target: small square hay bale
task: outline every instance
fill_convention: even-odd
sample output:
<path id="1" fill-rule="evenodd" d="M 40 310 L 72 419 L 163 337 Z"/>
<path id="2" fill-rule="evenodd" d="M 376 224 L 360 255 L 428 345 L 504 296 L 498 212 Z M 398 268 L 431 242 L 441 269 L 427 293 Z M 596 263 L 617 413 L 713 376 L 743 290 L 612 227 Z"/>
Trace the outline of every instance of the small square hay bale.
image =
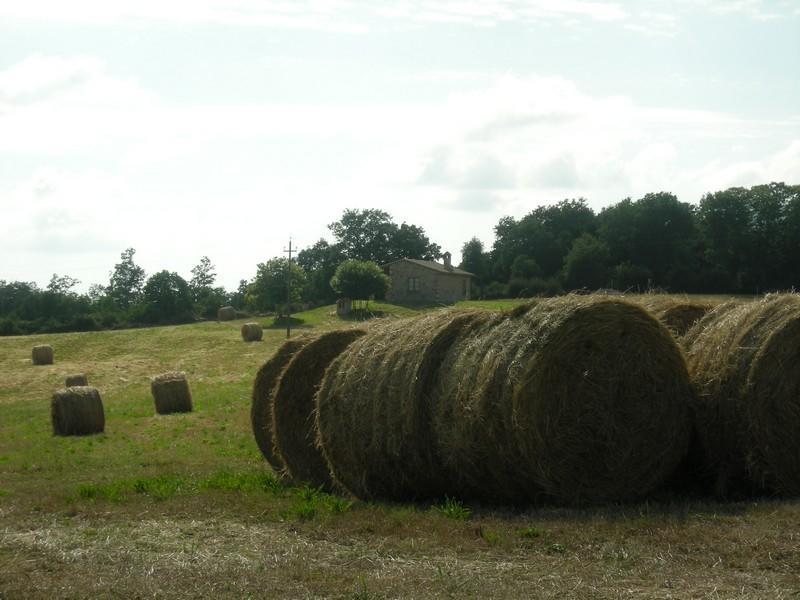
<path id="1" fill-rule="evenodd" d="M 234 307 L 230 306 L 226 306 L 218 309 L 218 320 L 223 321 L 234 320 L 236 317 L 236 312 Z"/>
<path id="2" fill-rule="evenodd" d="M 66 436 L 75 435 L 84 435 L 104 432 L 105 422 L 103 404 L 98 390 L 90 386 L 75 386 L 58 390 L 54 393 L 51 403 L 51 416 L 54 435 Z"/>
<path id="3" fill-rule="evenodd" d="M 53 364 L 54 360 L 54 352 L 52 346 L 43 344 L 34 346 L 32 350 L 32 363 L 35 365 L 44 365 Z"/>
<path id="4" fill-rule="evenodd" d="M 186 374 L 182 372 L 167 372 L 154 377 L 151 382 L 151 391 L 155 401 L 155 406 L 157 414 L 167 414 L 179 412 L 189 412 L 193 411 L 191 394 Z"/>
<path id="5" fill-rule="evenodd" d="M 261 341 L 263 337 L 263 331 L 262 326 L 258 323 L 250 322 L 242 325 L 241 332 L 242 337 L 245 342 L 257 341 Z"/>
<path id="6" fill-rule="evenodd" d="M 82 373 L 78 373 L 76 374 L 72 374 L 67 376 L 65 382 L 65 387 L 84 386 L 88 386 L 88 380 L 86 375 Z"/>

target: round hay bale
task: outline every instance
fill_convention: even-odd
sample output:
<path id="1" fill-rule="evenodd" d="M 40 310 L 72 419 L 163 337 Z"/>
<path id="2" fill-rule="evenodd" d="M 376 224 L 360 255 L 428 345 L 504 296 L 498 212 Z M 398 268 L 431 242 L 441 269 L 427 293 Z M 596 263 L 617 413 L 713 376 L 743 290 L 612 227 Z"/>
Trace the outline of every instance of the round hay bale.
<path id="1" fill-rule="evenodd" d="M 679 299 L 668 296 L 658 295 L 646 296 L 640 300 L 641 304 L 678 337 L 685 335 L 694 324 L 713 308 L 713 304 Z"/>
<path id="2" fill-rule="evenodd" d="M 272 409 L 274 445 L 289 477 L 296 481 L 306 482 L 316 487 L 320 486 L 328 490 L 334 489 L 330 473 L 322 451 L 316 444 L 317 436 L 315 418 L 315 394 L 330 363 L 348 346 L 366 333 L 361 329 L 348 329 L 326 333 L 309 342 L 294 355 L 281 376 L 274 393 Z"/>
<path id="3" fill-rule="evenodd" d="M 361 499 L 412 500 L 435 497 L 452 492 L 453 487 L 437 454 L 431 426 L 431 396 L 443 358 L 453 341 L 464 332 L 489 318 L 488 312 L 442 310 L 419 317 L 386 322 L 373 328 L 347 348 L 329 367 L 317 397 L 317 423 L 320 445 L 337 484 Z"/>
<path id="4" fill-rule="evenodd" d="M 261 341 L 263 337 L 263 330 L 261 324 L 254 322 L 250 322 L 242 325 L 241 332 L 242 337 L 245 342 Z"/>
<path id="5" fill-rule="evenodd" d="M 65 380 L 65 387 L 82 386 L 88 386 L 88 380 L 86 375 L 81 373 L 76 374 L 68 375 Z"/>
<path id="6" fill-rule="evenodd" d="M 443 362 L 434 411 L 434 426 L 442 458 L 458 476 L 464 490 L 477 496 L 512 502 L 536 500 L 544 495 L 560 503 L 579 504 L 632 499 L 647 494 L 665 481 L 683 459 L 690 439 L 690 384 L 683 356 L 667 329 L 641 307 L 625 301 L 603 297 L 571 296 L 544 300 L 519 317 L 507 315 L 491 320 L 455 341 Z"/>
<path id="7" fill-rule="evenodd" d="M 707 465 L 716 473 L 716 492 L 720 495 L 758 490 L 791 495 L 800 494 L 800 371 L 796 368 L 800 357 L 800 296 L 793 294 L 769 295 L 761 301 L 730 306 L 711 315 L 714 319 L 693 337 L 688 348 L 688 365 L 697 391 L 695 411 L 697 428 Z"/>
<path id="8" fill-rule="evenodd" d="M 74 386 L 55 391 L 51 401 L 51 418 L 54 435 L 66 436 L 75 435 L 84 435 L 104 432 L 105 421 L 103 406 L 99 392 L 96 388 L 88 386 Z"/>
<path id="9" fill-rule="evenodd" d="M 272 405 L 276 385 L 285 368 L 298 350 L 305 346 L 311 338 L 306 337 L 286 340 L 271 358 L 265 362 L 257 372 L 252 392 L 251 419 L 252 429 L 258 446 L 267 461 L 278 474 L 286 467 L 275 450 L 272 432 Z"/>
<path id="10" fill-rule="evenodd" d="M 168 372 L 159 375 L 152 378 L 151 385 L 151 390 L 155 403 L 155 407 L 157 414 L 165 414 L 185 412 L 191 412 L 193 408 L 192 403 L 192 397 L 187 378 L 185 372 Z"/>
<path id="11" fill-rule="evenodd" d="M 32 361 L 33 365 L 46 365 L 53 364 L 54 360 L 54 351 L 51 345 L 41 344 L 43 345 L 37 345 L 32 348 Z"/>
<path id="12" fill-rule="evenodd" d="M 717 322 L 724 314 L 742 305 L 742 301 L 728 301 L 717 305 L 710 310 L 689 329 L 680 339 L 680 343 L 684 350 L 688 350 L 694 343 L 694 342 L 710 324 Z"/>
<path id="13" fill-rule="evenodd" d="M 236 311 L 234 307 L 230 306 L 226 306 L 218 309 L 218 313 L 217 313 L 219 321 L 225 321 L 234 320 L 236 317 Z"/>

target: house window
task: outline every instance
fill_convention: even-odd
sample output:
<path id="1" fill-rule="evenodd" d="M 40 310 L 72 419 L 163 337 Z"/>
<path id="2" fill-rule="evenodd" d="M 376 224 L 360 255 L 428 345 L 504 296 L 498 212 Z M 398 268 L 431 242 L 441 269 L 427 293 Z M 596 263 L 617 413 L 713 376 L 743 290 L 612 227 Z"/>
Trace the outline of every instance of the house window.
<path id="1" fill-rule="evenodd" d="M 418 277 L 408 277 L 408 292 L 415 292 L 420 290 L 420 281 Z"/>

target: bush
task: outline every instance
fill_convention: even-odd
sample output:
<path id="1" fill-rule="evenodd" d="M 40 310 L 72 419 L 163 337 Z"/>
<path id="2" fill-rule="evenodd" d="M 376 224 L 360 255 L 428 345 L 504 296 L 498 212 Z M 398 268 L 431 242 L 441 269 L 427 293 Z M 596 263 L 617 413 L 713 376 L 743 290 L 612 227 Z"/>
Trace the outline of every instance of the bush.
<path id="1" fill-rule="evenodd" d="M 509 282 L 508 289 L 509 296 L 518 298 L 523 297 L 546 296 L 555 296 L 564 292 L 560 282 L 556 277 L 550 278 L 532 277 L 530 278 L 514 278 Z"/>
<path id="2" fill-rule="evenodd" d="M 482 298 L 487 299 L 497 299 L 509 297 L 509 288 L 508 284 L 504 284 L 496 281 L 493 281 L 484 287 L 482 293 Z"/>
<path id="3" fill-rule="evenodd" d="M 652 280 L 652 272 L 647 268 L 627 261 L 615 266 L 612 270 L 612 287 L 623 291 L 628 290 L 644 291 L 647 290 Z"/>
<path id="4" fill-rule="evenodd" d="M 21 335 L 25 332 L 20 328 L 17 321 L 10 318 L 5 318 L 7 319 L 0 320 L 0 336 L 4 336 Z"/>
<path id="5" fill-rule="evenodd" d="M 372 297 L 380 299 L 384 297 L 389 285 L 389 278 L 376 263 L 369 261 L 362 261 L 350 259 L 343 262 L 338 266 L 335 273 L 330 282 L 331 287 L 341 296 L 353 299 L 367 300 Z"/>
<path id="6" fill-rule="evenodd" d="M 101 328 L 100 327 L 96 320 L 91 315 L 78 315 L 72 319 L 68 326 L 69 331 L 80 331 L 78 332 L 95 331 Z"/>

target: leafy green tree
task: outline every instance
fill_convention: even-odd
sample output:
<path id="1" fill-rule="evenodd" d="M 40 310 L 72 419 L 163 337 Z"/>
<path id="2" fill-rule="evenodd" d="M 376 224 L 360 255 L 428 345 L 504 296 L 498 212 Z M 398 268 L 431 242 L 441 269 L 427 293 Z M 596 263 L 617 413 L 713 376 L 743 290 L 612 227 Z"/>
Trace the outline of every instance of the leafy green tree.
<path id="1" fill-rule="evenodd" d="M 330 245 L 326 240 L 320 239 L 314 245 L 299 252 L 297 258 L 298 265 L 305 271 L 308 280 L 307 297 L 310 301 L 330 303 L 336 300 L 335 294 L 330 285 L 330 281 L 334 274 L 338 265 L 345 259 L 341 246 L 337 244 Z"/>
<path id="2" fill-rule="evenodd" d="M 397 228 L 389 214 L 384 211 L 376 209 L 347 209 L 339 220 L 328 225 L 343 253 L 347 258 L 365 261 L 370 260 L 382 264 L 387 262 L 393 258 L 390 243 Z"/>
<path id="3" fill-rule="evenodd" d="M 300 302 L 306 282 L 305 271 L 294 261 L 290 261 L 286 258 L 274 258 L 257 265 L 257 274 L 248 287 L 247 304 L 259 311 L 279 311 L 288 304 L 295 304 Z M 287 287 L 287 281 L 292 284 Z M 287 290 L 290 294 L 287 299 Z"/>
<path id="4" fill-rule="evenodd" d="M 149 277 L 143 288 L 143 306 L 140 320 L 150 323 L 162 323 L 188 321 L 192 319 L 192 313 L 193 303 L 190 289 L 188 283 L 176 273 L 163 270 Z"/>
<path id="5" fill-rule="evenodd" d="M 705 256 L 711 266 L 726 274 L 728 280 L 721 291 L 740 291 L 743 282 L 752 242 L 750 233 L 751 211 L 749 200 L 749 190 L 739 187 L 704 195 L 701 199 L 697 213 L 698 226 L 705 248 Z"/>
<path id="6" fill-rule="evenodd" d="M 212 289 L 214 283 L 216 279 L 215 267 L 207 256 L 203 256 L 198 264 L 191 269 L 192 276 L 189 282 L 189 286 L 196 301 L 206 291 Z"/>
<path id="7" fill-rule="evenodd" d="M 685 283 L 684 273 L 693 271 L 697 262 L 697 250 L 700 244 L 700 236 L 696 223 L 693 206 L 680 202 L 672 193 L 660 192 L 646 195 L 635 202 L 627 199 L 602 211 L 599 217 L 598 237 L 608 248 L 611 264 L 618 264 L 630 261 L 651 271 L 655 285 L 682 287 Z M 677 265 L 683 270 L 676 270 Z"/>
<path id="8" fill-rule="evenodd" d="M 131 247 L 121 253 L 121 262 L 116 264 L 110 276 L 110 282 L 108 288 L 108 294 L 119 308 L 126 309 L 140 298 L 145 279 L 145 270 L 134 263 L 133 257 L 136 251 Z"/>
<path id="9" fill-rule="evenodd" d="M 535 260 L 546 276 L 552 276 L 558 273 L 562 267 L 563 257 L 559 242 L 556 238 L 542 223 L 536 213 L 530 213 L 518 221 L 512 217 L 502 217 L 495 227 L 495 240 L 492 251 L 492 277 L 500 281 L 507 281 L 511 275 L 511 268 L 515 259 L 522 254 Z"/>
<path id="10" fill-rule="evenodd" d="M 203 256 L 198 264 L 191 269 L 192 277 L 189 282 L 189 286 L 195 306 L 195 311 L 204 318 L 212 318 L 220 306 L 226 304 L 226 293 L 223 287 L 213 287 L 216 279 L 215 267 L 207 256 Z"/>
<path id="11" fill-rule="evenodd" d="M 60 294 L 64 295 L 70 293 L 73 287 L 80 284 L 80 280 L 71 277 L 67 275 L 60 276 L 54 273 L 46 289 L 53 294 Z"/>
<path id="12" fill-rule="evenodd" d="M 401 258 L 411 258 L 429 260 L 434 260 L 442 255 L 441 248 L 430 241 L 421 227 L 404 223 L 398 227 L 387 212 L 376 209 L 347 209 L 338 221 L 330 224 L 329 228 L 336 239 L 336 245 L 346 259 L 353 259 L 371 261 L 382 264 Z"/>
<path id="13" fill-rule="evenodd" d="M 607 246 L 591 234 L 585 233 L 574 241 L 571 249 L 564 261 L 564 280 L 568 289 L 579 289 L 584 288 L 592 290 L 603 287 L 607 284 L 609 253 Z"/>
<path id="14" fill-rule="evenodd" d="M 368 300 L 372 297 L 377 298 L 382 298 L 388 289 L 390 279 L 375 262 L 350 259 L 343 262 L 338 266 L 330 284 L 333 289 L 341 296 L 359 300 Z"/>
<path id="15" fill-rule="evenodd" d="M 442 254 L 441 247 L 437 244 L 431 242 L 425 233 L 423 228 L 415 225 L 410 225 L 404 222 L 398 227 L 396 227 L 389 241 L 391 259 L 397 259 L 406 258 L 427 260 L 432 261 L 441 258 Z"/>
<path id="16" fill-rule="evenodd" d="M 477 237 L 473 237 L 468 241 L 463 244 L 461 251 L 462 261 L 458 267 L 475 275 L 477 279 L 476 282 L 479 286 L 484 285 L 489 267 L 489 256 L 484 250 L 484 245 Z"/>
<path id="17" fill-rule="evenodd" d="M 236 291 L 226 294 L 226 301 L 219 304 L 227 304 L 234 307 L 238 310 L 244 308 L 248 294 L 248 291 L 250 284 L 247 279 L 241 279 L 237 287 Z"/>
<path id="18" fill-rule="evenodd" d="M 529 257 L 526 255 L 519 255 L 514 260 L 511 267 L 511 274 L 512 278 L 528 278 L 539 277 L 541 274 L 541 269 L 534 259 Z"/>
<path id="19" fill-rule="evenodd" d="M 588 205 L 586 199 L 565 199 L 552 205 L 540 206 L 531 213 L 552 236 L 556 242 L 562 259 L 570 250 L 574 241 L 585 233 L 595 234 L 597 227 L 597 219 L 595 213 Z"/>

